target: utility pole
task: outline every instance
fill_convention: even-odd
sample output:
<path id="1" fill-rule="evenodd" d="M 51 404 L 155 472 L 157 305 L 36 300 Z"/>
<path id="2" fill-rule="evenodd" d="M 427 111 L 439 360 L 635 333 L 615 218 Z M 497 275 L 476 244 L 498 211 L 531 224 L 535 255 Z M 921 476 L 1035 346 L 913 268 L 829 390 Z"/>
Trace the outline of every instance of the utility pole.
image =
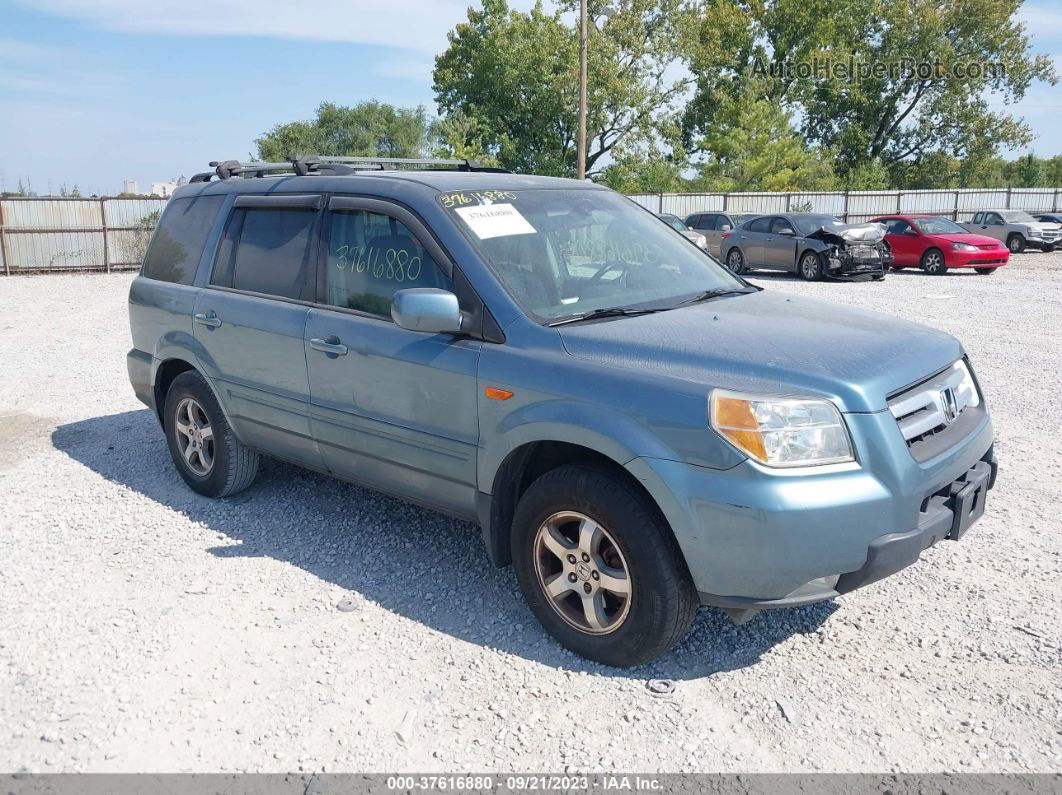
<path id="1" fill-rule="evenodd" d="M 587 0 L 580 0 L 580 9 L 579 24 L 580 28 L 579 99 L 578 130 L 577 178 L 581 180 L 585 179 L 586 165 L 587 94 Z"/>

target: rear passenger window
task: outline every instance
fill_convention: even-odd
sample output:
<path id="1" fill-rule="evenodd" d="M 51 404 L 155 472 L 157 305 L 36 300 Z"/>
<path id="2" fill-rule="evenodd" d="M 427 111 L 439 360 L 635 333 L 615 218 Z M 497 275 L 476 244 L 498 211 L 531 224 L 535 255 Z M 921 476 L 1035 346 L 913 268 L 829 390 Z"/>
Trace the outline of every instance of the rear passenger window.
<path id="1" fill-rule="evenodd" d="M 708 214 L 700 216 L 697 226 L 697 229 L 706 230 L 710 230 L 714 229 L 717 216 L 713 214 Z"/>
<path id="2" fill-rule="evenodd" d="M 142 269 L 142 275 L 148 278 L 169 282 L 189 285 L 193 282 L 205 243 L 225 197 L 219 195 L 171 199 L 167 205 L 149 246 Z"/>
<path id="3" fill-rule="evenodd" d="M 217 285 L 252 292 L 300 300 L 311 300 L 314 292 L 312 274 L 313 231 L 318 212 L 309 208 L 237 208 L 230 219 L 211 283 Z"/>
<path id="4" fill-rule="evenodd" d="M 748 229 L 753 232 L 768 232 L 772 218 L 768 217 L 762 217 L 764 218 L 759 218 L 751 222 Z"/>
<path id="5" fill-rule="evenodd" d="M 362 210 L 335 210 L 331 215 L 325 282 L 326 298 L 329 305 L 353 309 L 389 318 L 393 294 L 400 289 L 432 287 L 453 290 L 452 281 L 439 267 L 417 237 L 397 219 L 384 214 Z"/>

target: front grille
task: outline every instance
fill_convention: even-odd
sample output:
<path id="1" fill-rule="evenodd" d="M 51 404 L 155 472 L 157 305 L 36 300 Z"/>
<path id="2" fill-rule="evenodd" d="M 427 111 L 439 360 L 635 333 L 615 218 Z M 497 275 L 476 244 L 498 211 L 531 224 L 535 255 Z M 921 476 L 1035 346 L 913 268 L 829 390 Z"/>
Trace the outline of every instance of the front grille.
<path id="1" fill-rule="evenodd" d="M 902 436 L 916 459 L 923 461 L 966 433 L 977 418 L 972 415 L 984 413 L 973 409 L 980 409 L 981 402 L 975 388 L 964 384 L 964 372 L 953 366 L 889 398 L 888 407 L 895 419 Z M 949 405 L 948 390 L 954 402 Z"/>
<path id="2" fill-rule="evenodd" d="M 1005 261 L 1002 259 L 980 259 L 978 260 L 972 260 L 968 263 L 971 265 L 984 265 L 997 264 L 1001 264 Z"/>

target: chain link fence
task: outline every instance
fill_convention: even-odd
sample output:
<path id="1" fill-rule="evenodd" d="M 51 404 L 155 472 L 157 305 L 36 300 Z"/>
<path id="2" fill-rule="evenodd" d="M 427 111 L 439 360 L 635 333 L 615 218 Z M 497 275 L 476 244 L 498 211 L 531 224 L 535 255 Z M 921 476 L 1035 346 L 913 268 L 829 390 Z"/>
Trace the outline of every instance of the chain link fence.
<path id="1" fill-rule="evenodd" d="M 166 199 L 87 198 L 51 198 L 12 197 L 0 199 L 0 272 L 7 274 L 25 272 L 93 270 L 104 271 L 136 269 L 140 265 L 152 232 L 165 204 Z"/>

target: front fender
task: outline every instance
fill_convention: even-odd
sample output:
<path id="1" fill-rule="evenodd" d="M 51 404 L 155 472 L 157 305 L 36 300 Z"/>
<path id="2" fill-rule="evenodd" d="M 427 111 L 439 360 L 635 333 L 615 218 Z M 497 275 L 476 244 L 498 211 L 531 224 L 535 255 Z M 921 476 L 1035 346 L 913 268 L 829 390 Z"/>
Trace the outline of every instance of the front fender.
<path id="1" fill-rule="evenodd" d="M 622 466 L 639 456 L 671 459 L 681 457 L 646 428 L 624 414 L 608 408 L 561 399 L 555 399 L 523 406 L 497 417 L 498 402 L 482 399 L 481 416 L 489 427 L 483 435 L 483 444 L 478 457 L 478 488 L 485 493 L 492 493 L 495 475 L 507 457 L 516 449 L 531 442 L 554 441 L 579 445 L 603 454 Z"/>

